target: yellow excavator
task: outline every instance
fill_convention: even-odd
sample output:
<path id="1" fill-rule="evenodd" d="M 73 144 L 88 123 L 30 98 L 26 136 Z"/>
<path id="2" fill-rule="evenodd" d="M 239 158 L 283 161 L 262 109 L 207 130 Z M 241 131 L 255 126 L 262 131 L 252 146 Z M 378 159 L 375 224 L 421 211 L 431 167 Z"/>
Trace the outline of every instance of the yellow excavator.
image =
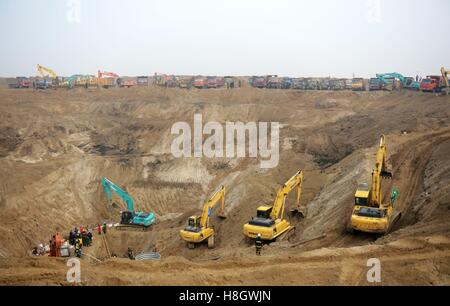
<path id="1" fill-rule="evenodd" d="M 189 217 L 187 227 L 180 231 L 180 235 L 183 240 L 187 242 L 187 246 L 191 249 L 195 248 L 195 245 L 203 242 L 206 240 L 208 244 L 208 248 L 214 248 L 214 234 L 215 236 L 214 228 L 210 224 L 210 218 L 212 211 L 216 204 L 220 201 L 221 203 L 221 208 L 219 216 L 221 219 L 226 218 L 225 213 L 225 188 L 223 185 L 220 190 L 216 191 L 208 201 L 204 204 L 201 216 L 193 216 Z"/>
<path id="2" fill-rule="evenodd" d="M 362 232 L 383 234 L 387 233 L 391 225 L 396 218 L 392 218 L 394 210 L 393 204 L 399 192 L 394 187 L 389 203 L 382 203 L 381 180 L 383 178 L 392 179 L 392 172 L 387 170 L 386 157 L 387 154 L 385 136 L 383 134 L 380 138 L 380 142 L 376 157 L 376 162 L 372 174 L 372 181 L 370 186 L 366 183 L 359 184 L 355 196 L 355 201 L 348 230 L 351 232 L 358 231 Z"/>
<path id="3" fill-rule="evenodd" d="M 285 183 L 279 190 L 275 199 L 273 206 L 261 206 L 257 208 L 257 216 L 252 218 L 248 223 L 243 226 L 243 234 L 250 239 L 255 239 L 260 234 L 262 240 L 271 241 L 276 239 L 276 238 L 294 228 L 293 227 L 288 220 L 284 219 L 284 211 L 286 199 L 288 195 L 292 190 L 297 189 L 296 200 L 298 208 L 293 211 L 301 212 L 300 206 L 299 206 L 302 188 L 303 178 L 303 172 L 301 169 Z"/>

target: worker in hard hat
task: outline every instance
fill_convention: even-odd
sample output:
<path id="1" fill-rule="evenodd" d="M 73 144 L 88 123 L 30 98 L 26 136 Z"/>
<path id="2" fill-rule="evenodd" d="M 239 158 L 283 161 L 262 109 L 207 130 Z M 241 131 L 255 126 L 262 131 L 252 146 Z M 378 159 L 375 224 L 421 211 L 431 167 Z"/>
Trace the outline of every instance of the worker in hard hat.
<path id="1" fill-rule="evenodd" d="M 83 244 L 83 240 L 82 239 L 81 234 L 78 234 L 77 238 L 75 240 L 75 253 L 77 257 L 81 257 L 81 252 Z"/>
<path id="2" fill-rule="evenodd" d="M 261 235 L 259 232 L 255 240 L 256 255 L 260 256 L 261 254 L 262 244 L 262 240 Z"/>

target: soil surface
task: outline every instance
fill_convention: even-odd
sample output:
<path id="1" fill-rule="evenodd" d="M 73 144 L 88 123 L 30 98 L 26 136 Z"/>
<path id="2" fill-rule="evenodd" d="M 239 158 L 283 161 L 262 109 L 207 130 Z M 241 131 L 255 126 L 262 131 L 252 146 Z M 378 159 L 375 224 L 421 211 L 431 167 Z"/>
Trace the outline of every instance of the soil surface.
<path id="1" fill-rule="evenodd" d="M 408 91 L 390 92 L 345 92 L 238 89 L 232 90 L 193 90 L 137 87 L 126 89 L 88 89 L 33 91 L 0 88 L 0 284 L 66 284 L 67 260 L 59 258 L 33 257 L 29 251 L 39 243 L 45 243 L 56 230 L 67 234 L 70 229 L 80 225 L 95 225 L 100 222 L 117 222 L 124 205 L 119 198 L 114 198 L 115 205 L 108 204 L 101 187 L 101 178 L 105 176 L 128 191 L 134 199 L 137 210 L 156 213 L 157 223 L 147 232 L 110 230 L 107 235 L 107 245 L 118 258 L 108 258 L 103 240 L 95 234 L 93 247 L 85 248 L 86 257 L 82 259 L 82 284 L 117 285 L 146 284 L 165 285 L 264 285 L 367 284 L 368 258 L 379 258 L 382 266 L 382 285 L 401 284 L 450 285 L 450 97 Z M 261 170 L 259 158 L 175 158 L 171 153 L 171 126 L 177 122 L 187 122 L 193 127 L 194 114 L 203 114 L 203 122 L 280 122 L 280 154 L 278 167 Z M 400 191 L 394 210 L 402 216 L 391 232 L 383 237 L 359 233 L 352 235 L 346 232 L 357 183 L 370 181 L 380 134 L 386 134 L 389 163 L 393 168 L 394 179 L 383 183 L 383 195 L 388 198 L 393 185 Z M 296 229 L 283 239 L 264 246 L 260 257 L 255 256 L 255 248 L 244 239 L 241 227 L 254 216 L 259 205 L 272 203 L 277 189 L 299 169 L 304 169 L 305 178 L 301 203 L 306 206 L 306 218 L 298 220 L 291 218 Z M 215 249 L 208 249 L 205 244 L 189 250 L 178 235 L 190 215 L 199 214 L 203 203 L 222 184 L 226 186 L 226 220 L 211 217 L 217 234 Z M 123 258 L 129 246 L 137 253 L 155 251 L 161 254 L 160 261 L 133 261 Z M 295 206 L 293 193 L 286 202 L 286 212 Z"/>

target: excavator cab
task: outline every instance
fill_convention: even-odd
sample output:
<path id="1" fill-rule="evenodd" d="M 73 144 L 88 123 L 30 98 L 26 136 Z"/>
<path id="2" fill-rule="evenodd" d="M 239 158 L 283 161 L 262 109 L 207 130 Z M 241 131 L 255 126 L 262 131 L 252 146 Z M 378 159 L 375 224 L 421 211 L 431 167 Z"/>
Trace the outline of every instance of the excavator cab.
<path id="1" fill-rule="evenodd" d="M 200 227 L 200 216 L 193 216 L 189 217 L 187 226 L 186 226 L 185 230 L 191 232 L 200 232 L 201 228 Z"/>
<path id="2" fill-rule="evenodd" d="M 368 206 L 369 202 L 369 187 L 367 183 L 362 183 L 358 185 L 357 190 L 355 194 L 355 205 L 362 206 Z"/>
<path id="3" fill-rule="evenodd" d="M 270 218 L 270 214 L 273 208 L 272 206 L 262 206 L 257 209 L 257 218 L 262 218 L 266 219 Z"/>
<path id="4" fill-rule="evenodd" d="M 134 214 L 132 211 L 123 211 L 121 215 L 121 224 L 133 224 Z"/>
<path id="5" fill-rule="evenodd" d="M 270 215 L 272 211 L 273 207 L 274 206 L 259 206 L 257 210 L 257 216 L 252 218 L 249 222 L 250 225 L 252 225 L 268 227 L 272 226 L 275 222 L 271 219 Z"/>

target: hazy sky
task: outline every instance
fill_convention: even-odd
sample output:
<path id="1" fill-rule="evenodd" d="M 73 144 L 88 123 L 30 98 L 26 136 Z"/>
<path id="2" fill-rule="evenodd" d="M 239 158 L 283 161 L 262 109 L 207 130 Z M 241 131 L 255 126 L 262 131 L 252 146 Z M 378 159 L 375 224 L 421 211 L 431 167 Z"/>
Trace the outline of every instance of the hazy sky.
<path id="1" fill-rule="evenodd" d="M 0 0 L 0 76 L 36 75 L 36 63 L 50 67 L 59 75 L 95 74 L 98 69 L 116 72 L 122 75 L 149 75 L 155 72 L 179 74 L 241 75 L 275 74 L 294 76 L 334 76 L 351 77 L 354 72 L 356 76 L 371 76 L 377 73 L 397 71 L 405 75 L 438 74 L 441 66 L 450 67 L 450 0 L 283 0 L 116 0 Z"/>

